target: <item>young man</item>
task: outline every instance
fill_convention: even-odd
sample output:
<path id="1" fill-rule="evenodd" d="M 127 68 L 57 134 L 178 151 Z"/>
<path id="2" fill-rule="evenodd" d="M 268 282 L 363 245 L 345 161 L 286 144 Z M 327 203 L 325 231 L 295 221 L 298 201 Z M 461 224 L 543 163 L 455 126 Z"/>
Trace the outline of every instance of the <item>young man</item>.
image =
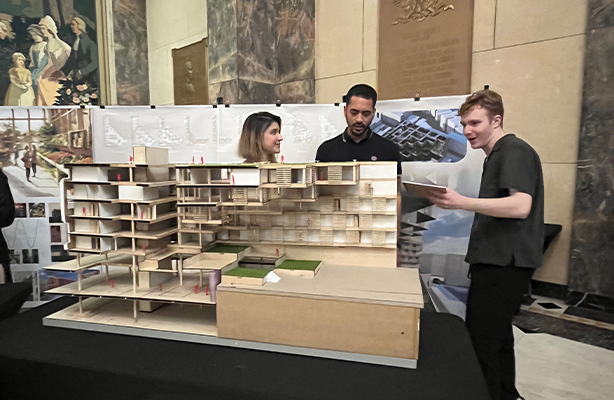
<path id="1" fill-rule="evenodd" d="M 501 95 L 489 90 L 483 90 L 470 95 L 459 110 L 464 134 L 473 149 L 482 149 L 486 155 L 478 199 L 465 197 L 450 189 L 445 192 L 430 191 L 429 198 L 435 205 L 447 209 L 461 209 L 475 212 L 466 260 L 470 265 L 471 282 L 468 295 L 466 324 L 493 399 L 502 400 L 521 398 L 515 387 L 515 364 L 512 319 L 519 309 L 522 297 L 536 268 L 541 267 L 544 232 L 544 195 L 542 169 L 539 157 L 532 147 L 512 134 L 506 134 L 503 129 L 504 108 Z"/>
<path id="2" fill-rule="evenodd" d="M 318 149 L 315 159 L 320 162 L 373 161 L 394 161 L 398 162 L 397 173 L 401 175 L 401 155 L 398 146 L 376 134 L 370 129 L 370 125 L 375 115 L 375 106 L 377 99 L 377 92 L 367 84 L 359 84 L 354 86 L 347 92 L 344 113 L 348 125 L 343 133 L 321 144 Z"/>

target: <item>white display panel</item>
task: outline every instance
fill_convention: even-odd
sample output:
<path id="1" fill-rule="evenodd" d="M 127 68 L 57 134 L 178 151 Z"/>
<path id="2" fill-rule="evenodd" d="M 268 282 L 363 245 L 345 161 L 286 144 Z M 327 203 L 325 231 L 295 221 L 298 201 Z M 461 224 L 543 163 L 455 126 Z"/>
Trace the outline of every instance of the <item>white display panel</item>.
<path id="1" fill-rule="evenodd" d="M 94 134 L 94 161 L 101 163 L 114 163 L 129 162 L 133 146 L 160 147 L 169 149 L 169 161 L 173 163 L 183 163 L 202 158 L 214 161 L 217 156 L 215 141 L 218 127 L 217 118 L 217 110 L 209 106 L 169 106 L 153 108 L 142 106 L 115 107 L 97 108 L 92 109 L 92 122 Z"/>
<path id="2" fill-rule="evenodd" d="M 283 155 L 285 162 L 306 162 L 313 161 L 319 144 L 341 133 L 346 126 L 342 105 L 319 105 L 233 105 L 229 107 L 195 106 L 175 106 L 151 108 L 142 106 L 116 107 L 107 107 L 103 109 L 92 109 L 94 138 L 94 162 L 101 163 L 129 162 L 132 147 L 137 145 L 168 148 L 170 163 L 204 162 L 209 163 L 231 163 L 243 161 L 237 150 L 243 124 L 247 117 L 256 112 L 267 111 L 282 118 L 282 128 L 281 132 L 283 139 L 279 161 Z"/>

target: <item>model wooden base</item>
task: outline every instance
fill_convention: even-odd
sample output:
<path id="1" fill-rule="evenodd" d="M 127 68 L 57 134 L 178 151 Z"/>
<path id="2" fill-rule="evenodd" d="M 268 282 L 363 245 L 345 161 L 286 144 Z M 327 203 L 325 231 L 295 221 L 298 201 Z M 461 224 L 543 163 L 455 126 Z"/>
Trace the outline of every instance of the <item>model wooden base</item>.
<path id="1" fill-rule="evenodd" d="M 80 314 L 78 303 L 43 319 L 43 324 L 47 326 L 126 335 L 223 346 L 341 360 L 406 368 L 416 368 L 417 364 L 416 360 L 316 349 L 228 339 L 217 337 L 214 306 L 206 306 L 167 304 L 152 313 L 141 313 L 141 317 L 135 322 L 131 303 L 122 300 L 96 299 L 83 300 L 83 312 Z"/>
<path id="2" fill-rule="evenodd" d="M 418 271 L 407 269 L 387 269 L 333 266 L 324 265 L 315 277 L 284 275 L 279 283 L 259 287 L 221 284 L 218 288 L 217 320 L 219 337 L 241 340 L 251 340 L 261 342 L 416 360 L 418 356 L 419 318 L 422 299 Z"/>

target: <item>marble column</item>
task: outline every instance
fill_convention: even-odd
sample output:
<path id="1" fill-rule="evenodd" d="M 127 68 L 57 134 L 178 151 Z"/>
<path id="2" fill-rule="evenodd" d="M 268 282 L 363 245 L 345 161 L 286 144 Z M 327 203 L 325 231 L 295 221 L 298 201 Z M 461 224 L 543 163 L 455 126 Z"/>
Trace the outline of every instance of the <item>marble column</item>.
<path id="1" fill-rule="evenodd" d="M 278 100 L 284 103 L 315 103 L 315 0 L 209 0 L 207 4 L 208 10 L 209 50 L 209 78 L 210 98 L 213 102 L 219 96 L 232 103 L 244 104 L 253 103 L 274 103 Z"/>
<path id="2" fill-rule="evenodd" d="M 150 103 L 149 82 L 146 7 L 146 0 L 116 0 L 112 2 L 113 18 L 114 42 L 117 104 L 122 105 L 144 105 Z"/>
<path id="3" fill-rule="evenodd" d="M 614 0 L 590 0 L 588 18 L 585 60 L 584 84 L 576 192 L 569 274 L 569 287 L 573 290 L 597 294 L 614 298 Z"/>

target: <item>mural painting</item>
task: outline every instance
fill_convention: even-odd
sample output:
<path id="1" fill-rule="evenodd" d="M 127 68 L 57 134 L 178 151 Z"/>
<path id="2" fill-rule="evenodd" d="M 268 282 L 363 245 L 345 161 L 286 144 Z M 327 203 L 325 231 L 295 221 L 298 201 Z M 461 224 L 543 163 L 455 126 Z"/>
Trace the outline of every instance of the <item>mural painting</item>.
<path id="1" fill-rule="evenodd" d="M 6 2 L 0 3 L 0 105 L 9 106 L 39 106 L 97 104 L 99 95 L 98 48 L 96 41 L 96 13 L 94 0 L 68 1 L 64 0 L 31 0 Z"/>

